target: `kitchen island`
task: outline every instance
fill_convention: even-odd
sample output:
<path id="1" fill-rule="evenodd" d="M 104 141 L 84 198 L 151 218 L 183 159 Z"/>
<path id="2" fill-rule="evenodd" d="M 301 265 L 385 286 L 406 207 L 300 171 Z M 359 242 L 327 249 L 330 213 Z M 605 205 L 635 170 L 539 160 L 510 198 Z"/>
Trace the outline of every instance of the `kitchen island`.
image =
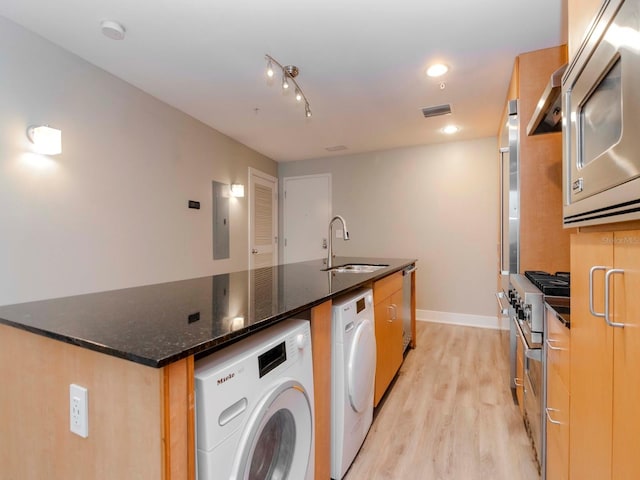
<path id="1" fill-rule="evenodd" d="M 305 318 L 311 321 L 316 399 L 316 478 L 328 478 L 328 459 L 331 332 L 331 299 L 391 275 L 416 262 L 410 259 L 355 258 L 337 257 L 334 265 L 352 263 L 385 264 L 389 266 L 370 273 L 327 273 L 319 260 L 159 284 L 0 307 L 0 378 L 4 386 L 0 402 L 0 464 L 8 478 L 130 478 L 159 479 L 194 478 L 193 358 L 208 354 L 286 318 Z M 85 439 L 69 433 L 68 390 L 71 383 L 81 384 L 89 389 L 89 437 Z"/>

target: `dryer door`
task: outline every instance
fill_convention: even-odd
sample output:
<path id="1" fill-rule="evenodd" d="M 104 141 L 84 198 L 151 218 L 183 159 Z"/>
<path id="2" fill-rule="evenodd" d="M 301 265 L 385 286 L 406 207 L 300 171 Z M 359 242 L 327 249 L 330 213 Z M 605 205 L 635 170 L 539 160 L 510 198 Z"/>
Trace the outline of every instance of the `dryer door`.
<path id="1" fill-rule="evenodd" d="M 235 460 L 231 478 L 239 480 L 297 480 L 306 478 L 313 443 L 313 432 L 311 404 L 305 389 L 297 381 L 289 380 L 278 385 L 261 399 L 248 422 L 238 446 L 238 454 Z"/>
<path id="2" fill-rule="evenodd" d="M 363 412 L 365 409 L 373 404 L 373 393 L 375 377 L 376 353 L 376 346 L 374 328 L 373 324 L 369 319 L 365 319 L 358 326 L 354 335 L 350 351 L 347 368 L 348 384 L 348 394 L 351 407 L 357 412 Z"/>

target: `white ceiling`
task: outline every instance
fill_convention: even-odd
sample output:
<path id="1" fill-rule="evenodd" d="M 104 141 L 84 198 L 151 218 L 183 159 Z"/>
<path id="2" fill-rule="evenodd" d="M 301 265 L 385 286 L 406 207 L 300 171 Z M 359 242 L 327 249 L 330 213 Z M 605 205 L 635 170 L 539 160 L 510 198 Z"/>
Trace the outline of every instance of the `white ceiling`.
<path id="1" fill-rule="evenodd" d="M 321 0 L 0 0 L 1 14 L 278 162 L 490 136 L 496 133 L 515 55 L 566 42 L 566 0 Z M 291 94 L 283 97 L 279 80 L 266 83 L 264 54 L 268 53 L 284 65 L 293 64 L 301 70 L 297 80 L 309 100 L 314 117 L 305 119 L 303 106 L 296 103 Z M 101 20 L 115 19 L 126 27 L 126 39 L 113 42 L 100 33 Z M 420 108 L 450 102 L 453 115 L 424 119 Z M 425 68 L 435 60 L 446 62 L 451 68 L 441 81 L 426 77 Z M 449 122 L 462 128 L 452 139 L 438 130 Z M 349 149 L 332 153 L 325 148 L 344 144 Z M 447 83 L 443 91 L 438 84 Z"/>

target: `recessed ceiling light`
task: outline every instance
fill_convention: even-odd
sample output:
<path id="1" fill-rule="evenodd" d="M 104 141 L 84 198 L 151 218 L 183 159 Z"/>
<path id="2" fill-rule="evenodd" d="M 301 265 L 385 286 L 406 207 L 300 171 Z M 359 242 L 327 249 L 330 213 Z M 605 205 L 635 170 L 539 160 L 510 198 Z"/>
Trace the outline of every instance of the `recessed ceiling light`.
<path id="1" fill-rule="evenodd" d="M 124 27 L 119 23 L 115 21 L 111 20 L 103 20 L 100 25 L 102 33 L 107 37 L 114 40 L 120 40 L 124 39 L 126 31 Z"/>
<path id="2" fill-rule="evenodd" d="M 448 72 L 448 68 L 446 65 L 438 63 L 439 64 L 434 64 L 429 67 L 426 72 L 427 75 L 431 77 L 438 77 L 443 75 Z"/>
<path id="3" fill-rule="evenodd" d="M 449 125 L 443 128 L 442 127 L 442 132 L 446 134 L 452 134 L 456 133 L 460 130 L 459 127 L 458 127 L 454 125 Z"/>

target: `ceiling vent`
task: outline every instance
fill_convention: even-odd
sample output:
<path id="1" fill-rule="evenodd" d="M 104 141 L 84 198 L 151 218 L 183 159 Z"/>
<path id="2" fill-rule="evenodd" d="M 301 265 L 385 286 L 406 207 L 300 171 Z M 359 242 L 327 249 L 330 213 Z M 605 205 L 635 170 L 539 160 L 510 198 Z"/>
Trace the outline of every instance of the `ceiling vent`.
<path id="1" fill-rule="evenodd" d="M 433 117 L 438 116 L 450 114 L 452 113 L 451 106 L 450 104 L 443 104 L 445 105 L 440 105 L 422 108 L 422 112 L 425 118 Z"/>
<path id="2" fill-rule="evenodd" d="M 347 150 L 347 147 L 343 145 L 335 145 L 337 146 L 326 147 L 325 149 L 330 152 L 333 152 Z"/>

